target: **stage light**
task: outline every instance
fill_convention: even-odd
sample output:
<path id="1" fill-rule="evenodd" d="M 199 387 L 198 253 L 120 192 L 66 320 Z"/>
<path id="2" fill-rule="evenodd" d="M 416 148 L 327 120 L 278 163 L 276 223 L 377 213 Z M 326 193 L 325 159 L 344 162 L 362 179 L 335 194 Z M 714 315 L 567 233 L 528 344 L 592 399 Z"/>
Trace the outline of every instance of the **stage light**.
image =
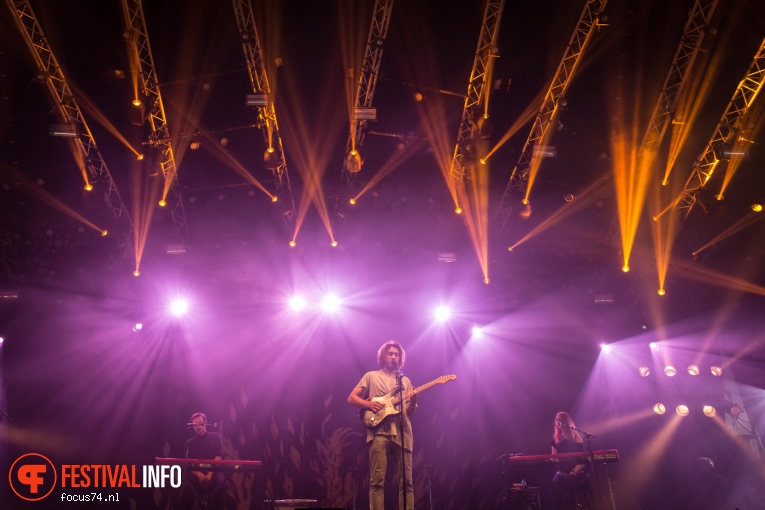
<path id="1" fill-rule="evenodd" d="M 656 342 L 651 342 L 649 345 L 650 349 L 655 352 L 659 350 L 659 344 Z"/>
<path id="2" fill-rule="evenodd" d="M 279 158 L 274 148 L 269 146 L 264 153 L 264 161 L 266 169 L 274 173 L 278 172 L 279 162 Z"/>
<path id="3" fill-rule="evenodd" d="M 445 306 L 441 305 L 436 308 L 434 312 L 435 319 L 440 322 L 444 322 L 448 320 L 451 316 L 451 312 L 449 308 Z"/>
<path id="4" fill-rule="evenodd" d="M 140 323 L 135 323 L 132 328 L 132 331 L 137 333 L 141 331 L 143 328 L 143 324 L 139 322 Z"/>
<path id="5" fill-rule="evenodd" d="M 229 142 L 230 142 L 229 138 L 225 137 L 222 137 L 219 141 L 220 145 L 224 147 L 228 146 Z"/>
<path id="6" fill-rule="evenodd" d="M 137 160 L 139 161 L 142 161 L 144 158 L 144 154 L 140 154 L 137 156 Z"/>
<path id="7" fill-rule="evenodd" d="M 106 237 L 108 234 L 108 230 L 104 229 L 106 230 L 101 231 L 101 235 L 102 237 Z"/>
<path id="8" fill-rule="evenodd" d="M 730 410 L 729 414 L 734 418 L 738 418 L 742 413 L 743 412 L 742 408 L 738 405 L 737 404 L 733 404 L 730 409 Z"/>
<path id="9" fill-rule="evenodd" d="M 192 140 L 190 143 L 189 148 L 192 150 L 197 150 L 201 148 L 201 142 L 198 140 Z"/>
<path id="10" fill-rule="evenodd" d="M 688 372 L 691 376 L 695 376 L 699 375 L 700 371 L 698 366 L 696 365 L 690 365 L 687 370 L 688 370 Z"/>
<path id="11" fill-rule="evenodd" d="M 629 265 L 625 264 L 622 268 L 622 270 L 625 274 L 626 273 L 630 271 L 630 269 Z"/>
<path id="12" fill-rule="evenodd" d="M 355 107 L 353 110 L 353 120 L 358 121 L 375 121 L 377 116 L 377 109 L 374 107 Z"/>
<path id="13" fill-rule="evenodd" d="M 473 326 L 471 331 L 472 335 L 472 338 L 479 339 L 483 337 L 483 332 L 481 328 L 477 326 Z"/>
<path id="14" fill-rule="evenodd" d="M 656 414 L 661 415 L 663 415 L 666 411 L 666 410 L 665 406 L 661 403 L 657 403 L 653 406 L 653 410 Z"/>
<path id="15" fill-rule="evenodd" d="M 709 368 L 711 372 L 714 376 L 719 377 L 722 375 L 722 368 L 718 366 L 713 366 Z"/>
<path id="16" fill-rule="evenodd" d="M 91 191 L 93 188 L 92 184 L 88 183 L 84 186 L 84 189 L 87 191 Z"/>
<path id="17" fill-rule="evenodd" d="M 356 200 L 355 198 L 351 198 L 349 201 L 351 205 L 355 205 L 356 204 Z"/>
<path id="18" fill-rule="evenodd" d="M 178 316 L 183 316 L 188 312 L 189 308 L 189 304 L 186 300 L 178 298 L 172 301 L 170 306 L 170 310 L 173 315 Z"/>
<path id="19" fill-rule="evenodd" d="M 293 240 L 292 239 L 289 243 L 290 248 L 291 247 L 295 247 L 296 246 L 296 242 Z"/>
<path id="20" fill-rule="evenodd" d="M 1 346 L 4 342 L 4 338 L 2 337 L 0 337 L 0 344 Z"/>
<path id="21" fill-rule="evenodd" d="M 676 411 L 678 415 L 683 416 L 688 416 L 689 414 L 689 409 L 686 405 L 682 404 L 681 404 L 676 407 Z"/>
<path id="22" fill-rule="evenodd" d="M 268 106 L 269 102 L 269 98 L 268 94 L 262 93 L 258 94 L 247 94 L 245 98 L 245 105 L 253 107 L 264 107 Z"/>
<path id="23" fill-rule="evenodd" d="M 77 126 L 73 124 L 56 124 L 50 126 L 50 135 L 56 137 L 71 138 L 75 138 L 79 137 L 79 130 Z"/>
<path id="24" fill-rule="evenodd" d="M 334 239 L 331 243 L 332 248 L 333 247 L 336 247 L 338 244 L 339 243 L 335 240 Z"/>
<path id="25" fill-rule="evenodd" d="M 460 215 L 463 211 L 461 207 L 456 207 L 455 209 L 455 213 L 459 215 L 459 213 Z"/>
<path id="26" fill-rule="evenodd" d="M 336 295 L 332 294 L 328 294 L 323 297 L 321 303 L 322 309 L 326 312 L 334 312 L 338 310 L 341 306 L 341 302 L 340 298 Z"/>
<path id="27" fill-rule="evenodd" d="M 664 296 L 666 293 L 665 289 L 661 288 L 659 290 L 658 288 L 657 294 L 660 296 Z"/>
<path id="28" fill-rule="evenodd" d="M 713 406 L 709 405 L 704 405 L 702 409 L 704 415 L 709 417 L 713 417 L 717 414 L 716 410 Z"/>
<path id="29" fill-rule="evenodd" d="M 271 197 L 272 204 L 273 203 L 274 203 L 278 201 L 278 196 L 275 195 Z"/>
<path id="30" fill-rule="evenodd" d="M 141 274 L 139 270 L 135 270 L 132 274 L 136 277 L 140 276 L 140 274 Z"/>
<path id="31" fill-rule="evenodd" d="M 611 346 L 607 344 L 603 343 L 601 343 L 600 346 L 602 352 L 606 354 L 610 353 L 611 351 Z"/>
<path id="32" fill-rule="evenodd" d="M 299 295 L 294 295 L 296 296 L 291 297 L 288 302 L 290 309 L 294 311 L 298 311 L 303 310 L 306 306 L 306 302 L 303 297 Z"/>
<path id="33" fill-rule="evenodd" d="M 345 164 L 346 170 L 351 173 L 357 173 L 361 170 L 363 163 L 360 154 L 357 150 L 353 149 L 347 154 Z"/>
<path id="34" fill-rule="evenodd" d="M 671 377 L 675 376 L 677 372 L 676 371 L 675 367 L 671 366 L 672 365 L 668 365 L 664 367 L 664 372 L 666 376 Z"/>
<path id="35" fill-rule="evenodd" d="M 483 139 L 487 139 L 491 137 L 493 133 L 494 129 L 493 123 L 487 114 L 482 115 L 476 123 L 476 127 L 478 132 L 478 136 Z"/>
<path id="36" fill-rule="evenodd" d="M 762 204 L 756 203 L 751 205 L 751 207 L 754 212 L 760 212 L 764 209 L 763 208 Z"/>
<path id="37" fill-rule="evenodd" d="M 168 204 L 167 203 L 164 199 L 160 199 L 162 200 L 159 200 L 158 204 L 160 207 L 164 207 Z"/>
<path id="38" fill-rule="evenodd" d="M 650 369 L 647 367 L 644 366 L 639 368 L 639 372 L 641 377 L 648 377 L 650 374 Z"/>

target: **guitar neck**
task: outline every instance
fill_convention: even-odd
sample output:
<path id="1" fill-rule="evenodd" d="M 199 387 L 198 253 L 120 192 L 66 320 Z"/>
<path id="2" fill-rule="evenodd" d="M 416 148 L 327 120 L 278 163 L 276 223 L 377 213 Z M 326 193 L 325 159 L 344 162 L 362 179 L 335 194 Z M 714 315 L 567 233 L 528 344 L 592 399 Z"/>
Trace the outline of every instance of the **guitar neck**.
<path id="1" fill-rule="evenodd" d="M 420 392 L 424 390 L 433 386 L 434 385 L 439 383 L 441 378 L 439 378 L 418 387 L 407 393 L 402 396 L 405 399 L 411 398 L 412 394 Z M 398 404 L 401 401 L 399 397 L 394 398 L 394 404 Z"/>

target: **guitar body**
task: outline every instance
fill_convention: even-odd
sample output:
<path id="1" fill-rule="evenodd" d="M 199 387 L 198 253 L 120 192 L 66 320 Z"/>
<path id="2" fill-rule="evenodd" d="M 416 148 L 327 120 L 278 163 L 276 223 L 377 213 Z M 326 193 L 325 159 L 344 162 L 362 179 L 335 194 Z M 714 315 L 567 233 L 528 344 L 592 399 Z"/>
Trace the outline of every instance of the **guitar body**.
<path id="1" fill-rule="evenodd" d="M 360 410 L 360 418 L 365 427 L 370 428 L 376 428 L 389 416 L 401 413 L 401 407 L 397 398 L 398 388 L 395 388 L 385 395 L 366 399 L 370 401 L 383 403 L 385 407 L 375 413 L 368 409 Z"/>
<path id="2" fill-rule="evenodd" d="M 398 393 L 398 388 L 394 388 L 385 395 L 369 398 L 368 401 L 384 403 L 384 407 L 379 411 L 375 413 L 368 409 L 363 409 L 359 411 L 359 416 L 362 423 L 365 427 L 372 429 L 376 428 L 386 419 L 390 416 L 395 415 L 400 413 L 402 408 L 400 404 L 401 399 Z M 456 375 L 442 376 L 403 395 L 405 401 L 410 398 L 413 394 L 418 393 L 436 384 L 444 384 L 452 380 L 456 379 Z"/>

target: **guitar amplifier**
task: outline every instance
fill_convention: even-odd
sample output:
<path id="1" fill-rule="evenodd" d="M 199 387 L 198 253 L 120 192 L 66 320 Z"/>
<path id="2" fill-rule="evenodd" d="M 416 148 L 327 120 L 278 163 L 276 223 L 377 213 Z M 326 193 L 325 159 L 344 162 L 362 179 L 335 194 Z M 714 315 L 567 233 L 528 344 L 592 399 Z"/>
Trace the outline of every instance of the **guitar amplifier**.
<path id="1" fill-rule="evenodd" d="M 509 507 L 513 510 L 541 510 L 541 501 L 538 487 L 521 487 L 514 484 L 513 488 L 510 490 Z"/>

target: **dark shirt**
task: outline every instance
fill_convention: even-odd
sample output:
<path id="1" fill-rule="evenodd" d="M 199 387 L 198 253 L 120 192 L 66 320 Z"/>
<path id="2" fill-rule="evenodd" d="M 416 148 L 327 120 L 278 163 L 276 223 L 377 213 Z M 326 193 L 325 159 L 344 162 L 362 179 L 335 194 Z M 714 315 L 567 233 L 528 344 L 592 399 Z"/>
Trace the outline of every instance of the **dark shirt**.
<path id="1" fill-rule="evenodd" d="M 221 438 L 218 433 L 211 432 L 207 432 L 200 436 L 195 436 L 189 440 L 187 447 L 187 458 L 192 459 L 213 459 L 216 457 L 223 457 L 223 447 Z"/>
<path id="2" fill-rule="evenodd" d="M 554 439 L 551 442 L 551 446 L 555 448 L 557 453 L 561 453 L 584 452 L 584 444 L 570 441 L 565 439 L 561 442 L 557 444 Z M 557 470 L 567 474 L 576 466 L 580 464 L 586 464 L 585 459 L 570 460 L 559 462 L 558 465 Z"/>

